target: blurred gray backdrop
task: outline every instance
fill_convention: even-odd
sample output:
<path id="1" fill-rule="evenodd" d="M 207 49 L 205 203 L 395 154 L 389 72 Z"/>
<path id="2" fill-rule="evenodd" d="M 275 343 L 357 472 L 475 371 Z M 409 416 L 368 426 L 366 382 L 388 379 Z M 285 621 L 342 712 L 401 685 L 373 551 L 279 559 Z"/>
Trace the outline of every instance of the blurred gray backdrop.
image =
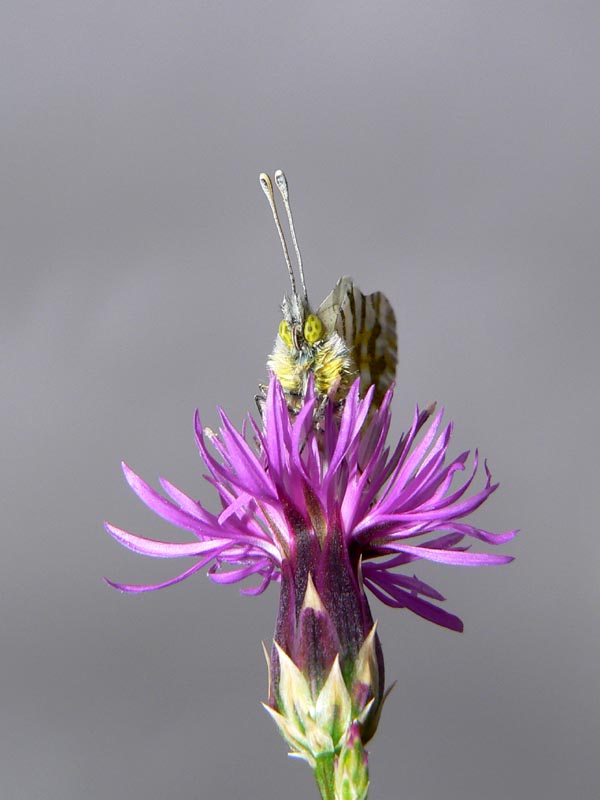
<path id="1" fill-rule="evenodd" d="M 260 599 L 240 598 L 236 587 L 216 587 L 203 575 L 154 595 L 126 597 L 102 584 L 103 574 L 128 583 L 167 579 L 180 565 L 132 556 L 103 533 L 102 519 L 155 538 L 180 535 L 145 509 L 126 486 L 118 465 L 122 457 L 152 483 L 160 474 L 212 505 L 192 436 L 192 411 L 199 405 L 204 423 L 216 425 L 219 403 L 239 422 L 253 400 L 275 334 L 287 279 L 271 215 L 256 179 L 260 170 L 287 172 L 312 298 L 318 303 L 341 274 L 351 274 L 365 291 L 384 290 L 397 311 L 401 359 L 394 408 L 394 434 L 408 426 L 414 403 L 440 402 L 455 421 L 454 452 L 478 445 L 502 487 L 477 518 L 490 529 L 522 528 L 511 567 L 474 570 L 437 566 L 419 572 L 448 596 L 447 607 L 466 621 L 462 637 L 374 602 L 390 680 L 398 680 L 371 748 L 372 800 L 553 800 L 598 798 L 600 725 L 597 476 L 600 100 L 598 87 L 600 8 L 596 2 L 113 2 L 21 2 L 5 3 L 0 13 L 1 97 L 2 431 L 3 545 L 0 563 L 0 797 L 4 800 L 194 800 L 206 798 L 314 798 L 310 770 L 293 760 L 258 702 L 265 697 L 267 677 L 259 640 L 271 640 L 277 603 L 276 586 Z"/>

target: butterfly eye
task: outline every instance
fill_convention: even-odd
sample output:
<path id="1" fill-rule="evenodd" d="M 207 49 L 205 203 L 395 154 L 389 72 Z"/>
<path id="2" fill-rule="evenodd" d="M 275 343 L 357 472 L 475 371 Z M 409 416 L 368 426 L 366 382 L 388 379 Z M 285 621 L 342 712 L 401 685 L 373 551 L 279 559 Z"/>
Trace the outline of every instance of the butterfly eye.
<path id="1" fill-rule="evenodd" d="M 293 344 L 292 336 L 289 324 L 286 320 L 281 320 L 278 330 L 278 335 L 287 346 L 291 349 Z"/>
<path id="2" fill-rule="evenodd" d="M 323 334 L 323 324 L 317 315 L 311 314 L 306 319 L 304 327 L 304 339 L 310 344 L 314 344 L 322 338 Z"/>

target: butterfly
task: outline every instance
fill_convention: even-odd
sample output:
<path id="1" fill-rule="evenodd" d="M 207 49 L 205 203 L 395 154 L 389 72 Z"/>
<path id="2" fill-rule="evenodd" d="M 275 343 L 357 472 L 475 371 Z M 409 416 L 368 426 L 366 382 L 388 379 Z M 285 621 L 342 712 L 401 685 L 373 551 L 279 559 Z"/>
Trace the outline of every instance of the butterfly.
<path id="1" fill-rule="evenodd" d="M 329 398 L 340 409 L 350 387 L 359 376 L 361 397 L 374 384 L 372 408 L 378 408 L 387 390 L 394 381 L 397 361 L 396 319 L 392 306 L 384 294 L 379 291 L 365 296 L 349 277 L 340 278 L 334 288 L 315 311 L 309 303 L 300 251 L 298 246 L 290 204 L 288 182 L 283 172 L 277 169 L 273 177 L 283 200 L 298 264 L 301 289 L 299 293 L 286 241 L 276 207 L 272 181 L 269 175 L 261 172 L 259 180 L 271 208 L 281 243 L 291 283 L 291 294 L 283 297 L 282 315 L 273 349 L 267 361 L 268 368 L 280 381 L 291 415 L 296 414 L 303 405 L 311 377 L 318 402 L 315 412 L 317 423 Z M 263 395 L 256 398 L 260 409 L 264 405 L 264 387 L 260 386 Z"/>

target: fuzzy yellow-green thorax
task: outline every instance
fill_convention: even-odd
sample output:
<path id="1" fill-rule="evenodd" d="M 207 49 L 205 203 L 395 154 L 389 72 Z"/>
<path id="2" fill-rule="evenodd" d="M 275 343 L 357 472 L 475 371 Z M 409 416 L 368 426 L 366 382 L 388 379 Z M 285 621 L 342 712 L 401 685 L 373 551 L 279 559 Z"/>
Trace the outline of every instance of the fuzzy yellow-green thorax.
<path id="1" fill-rule="evenodd" d="M 328 331 L 323 322 L 316 314 L 310 313 L 305 316 L 304 322 L 287 319 L 281 320 L 273 350 L 268 360 L 268 367 L 276 375 L 288 397 L 288 403 L 291 411 L 301 404 L 305 394 L 309 378 L 312 373 L 314 380 L 315 390 L 318 395 L 327 396 L 332 392 L 338 401 L 344 397 L 352 381 L 357 376 L 357 369 L 349 347 L 336 331 Z"/>

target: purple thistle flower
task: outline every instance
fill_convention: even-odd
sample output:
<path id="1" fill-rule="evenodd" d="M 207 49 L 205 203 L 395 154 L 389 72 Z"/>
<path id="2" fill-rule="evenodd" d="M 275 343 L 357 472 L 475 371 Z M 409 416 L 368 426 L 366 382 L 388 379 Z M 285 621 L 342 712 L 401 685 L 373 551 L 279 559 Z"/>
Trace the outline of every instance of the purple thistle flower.
<path id="1" fill-rule="evenodd" d="M 106 524 L 107 531 L 129 550 L 160 558 L 194 558 L 194 564 L 173 579 L 154 585 L 109 584 L 131 594 L 153 590 L 180 582 L 210 563 L 208 573 L 213 582 L 226 584 L 256 577 L 259 582 L 240 591 L 259 595 L 273 580 L 281 583 L 279 611 L 270 661 L 269 711 L 296 755 L 310 762 L 323 798 L 334 797 L 334 790 L 354 781 L 356 799 L 366 798 L 368 783 L 367 758 L 363 746 L 375 732 L 385 695 L 383 657 L 364 587 L 389 606 L 407 609 L 441 626 L 461 632 L 463 622 L 438 606 L 444 596 L 414 575 L 400 574 L 396 569 L 420 560 L 463 566 L 500 565 L 513 560 L 510 556 L 473 552 L 462 543 L 470 538 L 494 545 L 511 540 L 516 532 L 492 533 L 462 521 L 497 489 L 486 466 L 484 487 L 468 495 L 479 466 L 477 451 L 467 473 L 468 451 L 446 462 L 453 424 L 442 425 L 442 411 L 416 409 L 411 426 L 392 451 L 386 444 L 391 418 L 391 389 L 378 409 L 372 404 L 373 386 L 361 400 L 357 380 L 349 391 L 340 414 L 332 401 L 319 408 L 319 425 L 315 425 L 316 396 L 311 385 L 299 413 L 291 416 L 280 384 L 272 377 L 268 388 L 262 429 L 250 418 L 239 433 L 222 410 L 219 435 L 203 429 L 196 413 L 195 430 L 200 453 L 222 505 L 218 516 L 162 478 L 160 483 L 167 496 L 160 495 L 124 464 L 125 479 L 143 502 L 165 520 L 193 534 L 195 541 L 179 543 L 150 540 Z M 457 487 L 457 472 L 467 476 Z"/>
<path id="2" fill-rule="evenodd" d="M 206 477 L 219 494 L 223 511 L 215 515 L 164 479 L 159 481 L 168 498 L 158 493 L 124 463 L 123 470 L 128 484 L 146 505 L 165 520 L 191 533 L 196 541 L 176 543 L 146 539 L 106 523 L 106 529 L 117 541 L 137 553 L 160 558 L 194 558 L 196 563 L 177 576 L 160 584 L 134 585 L 109 582 L 115 588 L 132 593 L 151 591 L 178 583 L 211 563 L 208 574 L 215 583 L 230 584 L 257 575 L 260 584 L 240 590 L 245 594 L 261 594 L 272 580 L 281 581 L 282 570 L 298 550 L 298 532 L 307 530 L 318 539 L 338 527 L 343 551 L 362 564 L 362 581 L 384 604 L 409 610 L 444 627 L 460 631 L 463 623 L 434 603 L 445 600 L 439 592 L 414 576 L 399 574 L 395 569 L 419 560 L 466 566 L 500 565 L 513 561 L 511 556 L 471 552 L 462 543 L 466 537 L 494 545 L 512 540 L 516 530 L 496 534 L 460 521 L 474 511 L 497 489 L 485 464 L 486 483 L 479 491 L 467 496 L 480 462 L 476 451 L 468 476 L 458 488 L 453 487 L 457 473 L 465 473 L 468 450 L 446 464 L 453 423 L 441 427 L 443 413 L 416 409 L 411 426 L 391 453 L 386 441 L 391 419 L 391 390 L 377 410 L 371 408 L 371 391 L 361 400 L 358 395 L 358 380 L 352 387 L 339 420 L 330 404 L 326 407 L 322 432 L 312 424 L 316 399 L 311 389 L 302 410 L 291 420 L 280 384 L 272 377 L 268 390 L 263 431 L 248 417 L 254 442 L 249 444 L 247 424 L 238 433 L 222 409 L 219 435 L 203 429 L 196 413 L 195 430 L 200 454 L 210 474 Z M 428 429 L 419 440 L 418 435 L 432 416 Z M 217 459 L 208 450 L 208 441 L 216 449 Z"/>

